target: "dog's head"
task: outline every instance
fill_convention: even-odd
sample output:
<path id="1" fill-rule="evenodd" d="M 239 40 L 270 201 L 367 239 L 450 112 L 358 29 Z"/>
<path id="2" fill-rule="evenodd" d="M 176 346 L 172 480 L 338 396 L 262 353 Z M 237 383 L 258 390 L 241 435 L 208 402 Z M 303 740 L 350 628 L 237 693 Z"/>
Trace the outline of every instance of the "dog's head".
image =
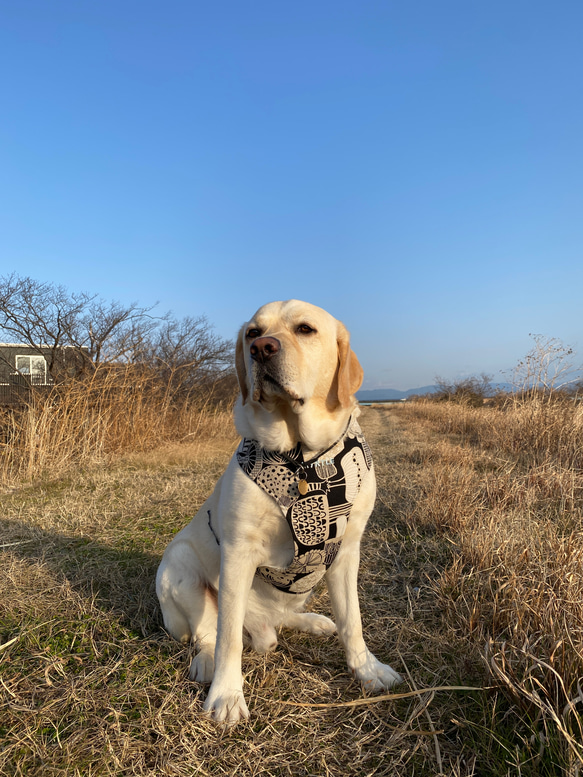
<path id="1" fill-rule="evenodd" d="M 243 404 L 258 403 L 267 411 L 274 411 L 283 404 L 288 404 L 295 413 L 300 413 L 306 404 L 317 405 L 327 412 L 332 412 L 338 408 L 351 408 L 355 403 L 353 395 L 361 385 L 363 373 L 357 358 L 350 347 L 348 331 L 343 324 L 321 308 L 295 299 L 284 302 L 273 302 L 261 307 L 239 333 L 236 350 L 236 366 Z"/>

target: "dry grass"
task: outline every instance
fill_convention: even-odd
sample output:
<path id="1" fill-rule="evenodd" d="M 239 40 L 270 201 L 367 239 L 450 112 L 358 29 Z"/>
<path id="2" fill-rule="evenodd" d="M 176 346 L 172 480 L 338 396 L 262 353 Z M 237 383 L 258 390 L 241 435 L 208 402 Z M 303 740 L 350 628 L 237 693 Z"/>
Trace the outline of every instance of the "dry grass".
<path id="1" fill-rule="evenodd" d="M 109 462 L 112 457 L 124 453 L 150 450 L 165 443 L 211 437 L 230 422 L 230 404 L 211 404 L 212 392 L 205 392 L 206 399 L 200 399 L 200 393 L 192 394 L 183 386 L 164 380 L 154 371 L 141 367 L 130 365 L 116 369 L 101 367 L 83 381 L 77 380 L 55 386 L 50 393 L 33 393 L 26 406 L 15 408 L 0 408 L 0 484 L 8 484 L 50 476 L 59 476 L 78 467 Z"/>
<path id="2" fill-rule="evenodd" d="M 446 568 L 435 588 L 449 622 L 471 640 L 473 653 L 486 663 L 492 682 L 502 689 L 518 723 L 516 745 L 524 770 L 529 768 L 533 774 L 578 774 L 583 764 L 583 578 L 582 573 L 583 551 L 582 511 L 583 481 L 583 407 L 569 401 L 549 401 L 535 396 L 531 401 L 477 409 L 450 404 L 419 403 L 406 409 L 404 415 L 421 427 L 449 435 L 432 447 L 422 476 L 426 484 L 414 508 L 417 523 L 427 522 L 457 547 L 453 563 Z"/>
<path id="3" fill-rule="evenodd" d="M 261 657 L 246 649 L 242 660 L 251 720 L 232 729 L 218 728 L 200 715 L 205 690 L 188 681 L 189 650 L 168 639 L 162 630 L 152 581 L 162 550 L 211 490 L 236 442 L 231 425 L 211 429 L 212 439 L 199 433 L 196 445 L 182 443 L 108 459 L 107 466 L 87 463 L 62 477 L 14 486 L 2 496 L 0 574 L 4 583 L 0 607 L 0 775 L 267 775 L 454 775 L 575 775 L 580 754 L 578 682 L 581 673 L 581 472 L 567 465 L 567 448 L 561 460 L 544 460 L 542 449 L 530 468 L 525 451 L 492 444 L 496 413 L 510 430 L 509 412 L 485 408 L 463 418 L 456 407 L 414 405 L 388 410 L 366 409 L 361 420 L 375 455 L 380 494 L 363 546 L 360 583 L 365 634 L 372 651 L 409 677 L 401 691 L 421 690 L 418 696 L 337 707 L 337 703 L 363 699 L 361 690 L 348 674 L 339 642 L 283 632 L 277 652 Z M 312 609 L 329 614 L 328 596 L 322 587 L 311 600 Z M 459 685 L 491 688 L 473 692 L 424 689 Z"/>

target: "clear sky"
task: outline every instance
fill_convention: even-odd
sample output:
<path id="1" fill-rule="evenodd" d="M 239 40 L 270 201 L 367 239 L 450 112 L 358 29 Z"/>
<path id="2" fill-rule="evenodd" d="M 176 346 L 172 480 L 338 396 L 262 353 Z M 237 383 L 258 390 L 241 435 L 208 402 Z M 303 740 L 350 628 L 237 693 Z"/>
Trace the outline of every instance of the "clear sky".
<path id="1" fill-rule="evenodd" d="M 294 297 L 321 305 L 346 323 L 365 372 L 365 388 L 412 388 L 432 383 L 436 374 L 451 379 L 486 372 L 499 379 L 531 348 L 530 332 L 556 337 L 583 353 L 583 3 L 579 0 L 406 1 L 273 0 L 0 0 L 0 275 L 13 272 L 124 302 L 155 303 L 178 316 L 206 314 L 220 335 L 230 338 L 263 302 Z"/>

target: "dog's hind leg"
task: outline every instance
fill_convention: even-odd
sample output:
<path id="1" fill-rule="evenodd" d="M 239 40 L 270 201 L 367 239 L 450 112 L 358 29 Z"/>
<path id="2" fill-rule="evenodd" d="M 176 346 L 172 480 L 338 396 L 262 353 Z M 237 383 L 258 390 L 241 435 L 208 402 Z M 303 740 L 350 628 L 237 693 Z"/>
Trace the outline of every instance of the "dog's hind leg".
<path id="1" fill-rule="evenodd" d="M 186 543 L 181 542 L 169 546 L 158 571 L 156 582 L 156 588 L 162 611 L 165 627 L 172 636 L 182 642 L 193 640 L 198 652 L 191 663 L 190 678 L 198 682 L 211 683 L 214 672 L 214 654 L 217 630 L 217 611 L 216 594 L 208 585 L 200 573 L 197 558 L 191 547 Z"/>

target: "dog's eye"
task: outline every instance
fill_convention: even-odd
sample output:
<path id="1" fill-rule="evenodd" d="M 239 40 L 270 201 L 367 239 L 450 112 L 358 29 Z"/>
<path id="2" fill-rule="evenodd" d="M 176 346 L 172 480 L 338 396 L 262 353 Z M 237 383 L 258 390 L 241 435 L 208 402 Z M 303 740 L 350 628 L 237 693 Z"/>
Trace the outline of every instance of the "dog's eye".
<path id="1" fill-rule="evenodd" d="M 304 323 L 305 324 L 300 324 L 297 328 L 297 332 L 300 334 L 310 334 L 317 331 L 314 328 L 309 325 Z"/>
<path id="2" fill-rule="evenodd" d="M 246 337 L 250 339 L 254 339 L 258 338 L 261 334 L 261 331 L 257 328 L 252 328 L 247 331 L 246 336 Z"/>

